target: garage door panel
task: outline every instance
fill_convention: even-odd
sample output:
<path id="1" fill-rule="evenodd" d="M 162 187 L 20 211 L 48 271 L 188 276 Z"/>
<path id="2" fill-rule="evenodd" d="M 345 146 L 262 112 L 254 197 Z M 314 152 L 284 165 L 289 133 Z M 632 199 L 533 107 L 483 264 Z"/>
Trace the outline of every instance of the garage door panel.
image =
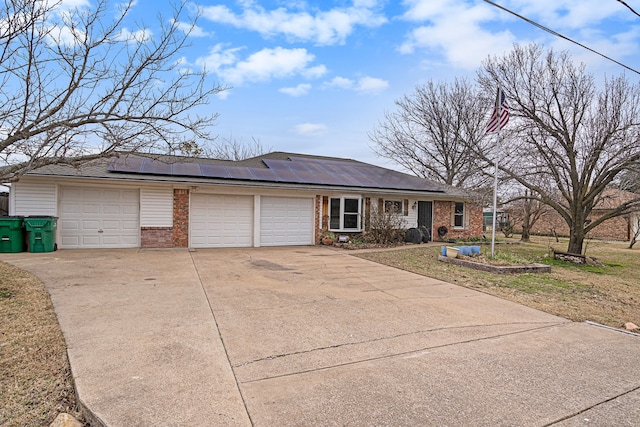
<path id="1" fill-rule="evenodd" d="M 86 235 L 81 237 L 81 246 L 86 247 L 98 247 L 100 243 L 100 239 L 96 236 L 86 236 Z"/>
<path id="2" fill-rule="evenodd" d="M 81 205 L 80 211 L 84 214 L 99 214 L 101 210 L 99 205 L 94 203 L 89 203 L 82 206 Z"/>
<path id="3" fill-rule="evenodd" d="M 59 226 L 60 246 L 64 248 L 114 248 L 139 247 L 139 190 L 104 188 L 61 187 L 61 201 Z"/>
<path id="4" fill-rule="evenodd" d="M 110 231 L 114 232 L 118 232 L 121 227 L 121 225 L 120 221 L 114 220 L 103 220 L 101 229 L 105 232 Z"/>
<path id="5" fill-rule="evenodd" d="M 190 228 L 190 245 L 197 248 L 218 247 L 248 247 L 253 245 L 253 196 L 237 196 L 202 194 L 194 194 L 191 199 Z"/>
<path id="6" fill-rule="evenodd" d="M 270 197 L 261 197 L 261 245 L 266 246 L 303 245 L 308 245 L 313 243 L 314 217 L 313 198 L 305 198 Z"/>
<path id="7" fill-rule="evenodd" d="M 100 226 L 100 222 L 97 220 L 83 220 L 80 222 L 81 226 L 80 230 L 98 230 Z"/>

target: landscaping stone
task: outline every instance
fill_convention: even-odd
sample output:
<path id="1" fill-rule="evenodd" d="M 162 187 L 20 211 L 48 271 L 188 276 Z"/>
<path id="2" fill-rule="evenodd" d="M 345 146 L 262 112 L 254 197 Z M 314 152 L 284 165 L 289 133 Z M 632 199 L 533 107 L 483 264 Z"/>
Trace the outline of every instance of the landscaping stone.
<path id="1" fill-rule="evenodd" d="M 551 272 L 551 267 L 546 265 L 540 264 L 515 265 L 505 266 L 500 266 L 484 263 L 471 261 L 471 260 L 438 256 L 438 260 L 440 261 L 488 272 L 497 274 L 514 273 L 546 273 Z"/>

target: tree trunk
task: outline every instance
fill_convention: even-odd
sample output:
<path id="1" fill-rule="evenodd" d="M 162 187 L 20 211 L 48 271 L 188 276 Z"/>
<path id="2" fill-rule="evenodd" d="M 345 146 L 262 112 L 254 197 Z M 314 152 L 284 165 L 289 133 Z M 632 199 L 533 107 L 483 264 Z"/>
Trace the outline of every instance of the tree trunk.
<path id="1" fill-rule="evenodd" d="M 531 222 L 530 223 L 531 215 L 531 200 L 525 200 L 524 203 L 523 215 L 522 224 L 522 233 L 520 241 L 524 242 L 529 242 L 530 238 Z"/>
<path id="2" fill-rule="evenodd" d="M 582 254 L 584 238 L 585 238 L 584 227 L 583 225 L 571 224 L 570 229 L 569 245 L 567 252 L 577 254 Z M 576 222 L 574 217 L 574 223 Z"/>

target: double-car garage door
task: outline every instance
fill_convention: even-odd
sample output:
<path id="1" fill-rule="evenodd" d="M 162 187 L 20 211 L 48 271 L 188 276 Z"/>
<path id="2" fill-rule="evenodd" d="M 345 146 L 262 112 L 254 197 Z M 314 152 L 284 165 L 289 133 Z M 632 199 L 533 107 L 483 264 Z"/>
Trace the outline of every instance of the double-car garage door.
<path id="1" fill-rule="evenodd" d="M 259 233 L 259 245 L 264 246 L 307 245 L 313 243 L 313 198 L 299 198 L 264 196 L 259 198 L 259 221 L 254 221 L 255 201 L 253 196 L 198 194 L 191 195 L 190 216 L 190 246 L 196 248 L 223 247 L 249 247 L 254 245 L 254 233 Z"/>

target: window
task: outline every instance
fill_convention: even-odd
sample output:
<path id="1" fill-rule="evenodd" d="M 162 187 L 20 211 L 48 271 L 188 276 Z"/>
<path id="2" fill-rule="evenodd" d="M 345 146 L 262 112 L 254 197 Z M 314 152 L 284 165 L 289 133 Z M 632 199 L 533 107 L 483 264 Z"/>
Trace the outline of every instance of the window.
<path id="1" fill-rule="evenodd" d="M 384 213 L 391 214 L 389 213 L 396 214 L 401 214 L 403 211 L 403 204 L 401 200 L 385 200 L 384 203 Z"/>
<path id="2" fill-rule="evenodd" d="M 329 226 L 330 230 L 343 231 L 361 231 L 361 208 L 362 204 L 360 198 L 348 197 L 343 197 L 339 198 L 330 198 L 329 214 L 330 216 Z"/>
<path id="3" fill-rule="evenodd" d="M 455 202 L 454 211 L 454 218 L 453 224 L 454 228 L 464 228 L 464 203 L 462 202 Z"/>

